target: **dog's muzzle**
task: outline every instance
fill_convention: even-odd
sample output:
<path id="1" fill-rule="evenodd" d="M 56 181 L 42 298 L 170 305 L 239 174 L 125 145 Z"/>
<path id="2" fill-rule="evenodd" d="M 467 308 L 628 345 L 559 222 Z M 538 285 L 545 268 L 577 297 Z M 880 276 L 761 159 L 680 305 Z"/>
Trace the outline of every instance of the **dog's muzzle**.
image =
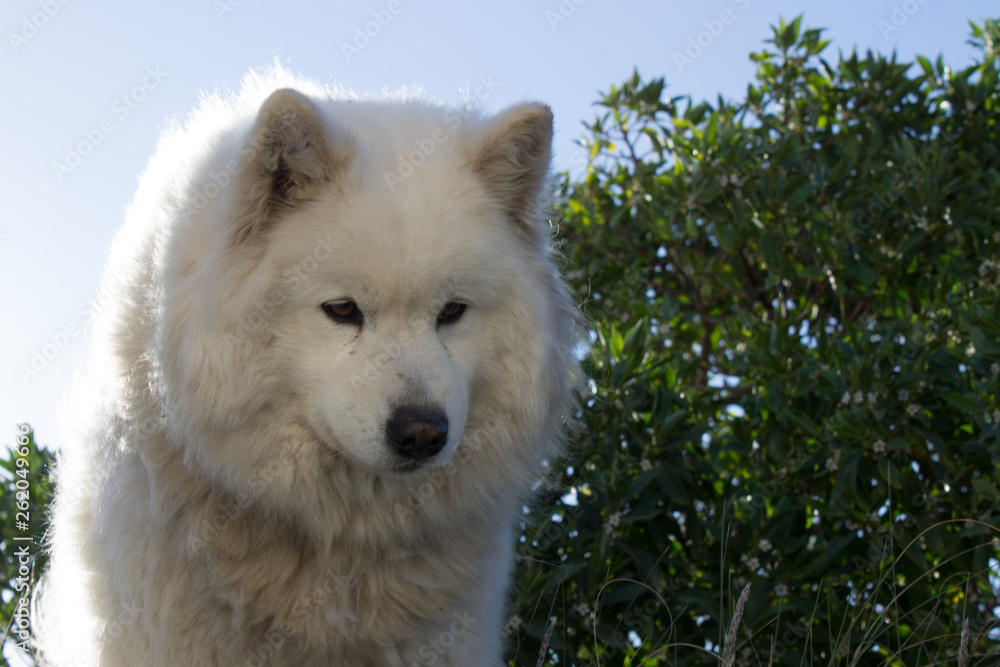
<path id="1" fill-rule="evenodd" d="M 442 409 L 417 406 L 403 406 L 394 410 L 386 424 L 388 445 L 398 455 L 410 461 L 419 462 L 434 456 L 444 448 L 447 442 L 448 428 L 447 416 Z"/>

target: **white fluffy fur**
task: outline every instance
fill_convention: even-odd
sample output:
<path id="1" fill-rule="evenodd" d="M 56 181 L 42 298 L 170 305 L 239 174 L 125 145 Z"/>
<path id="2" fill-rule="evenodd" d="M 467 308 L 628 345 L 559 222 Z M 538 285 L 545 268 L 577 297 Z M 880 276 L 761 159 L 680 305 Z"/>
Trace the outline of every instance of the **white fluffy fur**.
<path id="1" fill-rule="evenodd" d="M 61 459 L 52 533 L 53 561 L 41 592 L 35 626 L 45 658 L 51 665 L 269 665 L 322 666 L 501 665 L 513 528 L 526 489 L 539 473 L 539 461 L 558 453 L 578 371 L 572 347 L 578 336 L 576 315 L 554 267 L 540 201 L 549 162 L 551 115 L 544 105 L 520 104 L 495 117 L 433 105 L 410 96 L 366 100 L 319 88 L 277 69 L 247 77 L 240 95 L 208 97 L 186 124 L 167 131 L 144 176 L 115 246 L 102 289 L 113 298 L 97 319 L 93 363 L 76 406 L 87 418 Z M 393 406 L 413 402 L 443 406 L 450 424 L 446 447 L 418 471 L 400 472 L 385 442 L 384 425 Z M 361 329 L 330 320 L 320 304 L 349 296 L 366 317 Z M 444 327 L 435 324 L 443 303 L 467 303 L 463 318 Z M 423 145 L 424 159 L 409 157 Z"/>

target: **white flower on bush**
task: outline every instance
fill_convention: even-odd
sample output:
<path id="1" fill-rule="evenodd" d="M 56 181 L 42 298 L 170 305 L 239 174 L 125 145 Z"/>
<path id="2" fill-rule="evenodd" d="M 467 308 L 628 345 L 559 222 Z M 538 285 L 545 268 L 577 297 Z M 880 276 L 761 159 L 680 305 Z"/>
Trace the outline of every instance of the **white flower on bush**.
<path id="1" fill-rule="evenodd" d="M 841 406 L 842 405 L 848 405 L 850 402 L 851 398 L 851 394 L 849 391 L 845 391 L 840 401 Z"/>
<path id="2" fill-rule="evenodd" d="M 898 396 L 899 400 L 904 402 L 908 400 L 909 396 L 909 394 L 908 390 L 904 389 L 903 389 L 898 392 Z"/>
<path id="3" fill-rule="evenodd" d="M 1000 366 L 997 362 L 993 362 L 990 367 L 990 372 L 994 375 L 1000 374 Z"/>
<path id="4" fill-rule="evenodd" d="M 591 609 L 589 605 L 585 602 L 581 601 L 574 606 L 574 610 L 581 616 L 585 617 L 589 617 L 591 614 Z"/>
<path id="5" fill-rule="evenodd" d="M 608 535 L 613 535 L 616 533 L 616 529 L 620 523 L 622 517 L 621 512 L 616 511 L 615 513 L 610 516 L 604 526 L 605 530 Z"/>
<path id="6" fill-rule="evenodd" d="M 906 409 L 907 413 L 912 417 L 917 415 L 921 410 L 920 406 L 916 404 L 909 404 Z"/>
<path id="7" fill-rule="evenodd" d="M 759 550 L 765 553 L 769 552 L 773 547 L 770 541 L 766 539 L 761 539 L 758 544 Z"/>
<path id="8" fill-rule="evenodd" d="M 881 454 L 886 451 L 886 443 L 882 439 L 878 439 L 873 443 L 873 448 L 876 453 Z"/>
<path id="9" fill-rule="evenodd" d="M 783 598 L 788 596 L 789 590 L 788 586 L 782 583 L 780 583 L 775 585 L 774 590 L 775 596 Z"/>
<path id="10" fill-rule="evenodd" d="M 832 458 L 828 458 L 825 463 L 827 469 L 832 472 L 838 470 L 838 465 L 836 461 Z"/>
<path id="11" fill-rule="evenodd" d="M 643 458 L 640 462 L 640 467 L 642 471 L 648 471 L 652 469 L 652 465 L 649 459 Z"/>
<path id="12" fill-rule="evenodd" d="M 750 557 L 752 558 L 747 559 L 746 564 L 751 572 L 756 572 L 760 567 L 760 563 L 759 559 L 755 557 Z"/>
<path id="13" fill-rule="evenodd" d="M 510 618 L 505 628 L 505 632 L 516 631 L 520 626 L 522 622 L 519 616 L 515 615 Z"/>
<path id="14" fill-rule="evenodd" d="M 863 402 L 864 398 L 863 392 L 859 390 L 857 391 L 856 391 L 853 397 L 854 403 L 859 404 Z"/>

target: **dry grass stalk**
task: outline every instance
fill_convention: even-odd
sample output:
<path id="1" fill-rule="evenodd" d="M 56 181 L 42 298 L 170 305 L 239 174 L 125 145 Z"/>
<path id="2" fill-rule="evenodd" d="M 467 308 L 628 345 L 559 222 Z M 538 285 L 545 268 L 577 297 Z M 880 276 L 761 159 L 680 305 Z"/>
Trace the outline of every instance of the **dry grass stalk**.
<path id="1" fill-rule="evenodd" d="M 721 662 L 721 667 L 732 667 L 735 663 L 735 653 L 737 642 L 738 631 L 749 595 L 751 584 L 748 582 L 741 593 L 725 638 Z"/>
<path id="2" fill-rule="evenodd" d="M 964 621 L 961 637 L 958 663 L 958 667 L 967 667 L 969 660 L 969 637 L 970 627 L 968 617 Z"/>
<path id="3" fill-rule="evenodd" d="M 536 667 L 543 667 L 549 644 L 556 620 L 555 616 L 551 617 L 549 625 L 543 640 Z"/>

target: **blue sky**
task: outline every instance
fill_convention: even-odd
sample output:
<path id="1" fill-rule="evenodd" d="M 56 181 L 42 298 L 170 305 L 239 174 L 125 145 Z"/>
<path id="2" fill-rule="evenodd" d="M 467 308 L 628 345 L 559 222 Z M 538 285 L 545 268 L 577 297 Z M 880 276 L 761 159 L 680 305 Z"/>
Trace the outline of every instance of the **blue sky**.
<path id="1" fill-rule="evenodd" d="M 419 86 L 431 97 L 456 105 L 477 92 L 486 111 L 528 99 L 547 101 L 556 113 L 556 169 L 579 169 L 582 158 L 574 144 L 596 112 L 592 106 L 600 91 L 625 80 L 636 66 L 645 77 L 666 76 L 669 95 L 689 94 L 696 99 L 740 98 L 755 71 L 746 54 L 760 49 L 772 23 L 804 12 L 806 26 L 827 28 L 832 58 L 839 49 L 896 51 L 901 59 L 942 53 L 953 67 L 970 62 L 967 20 L 1000 15 L 996 1 L 880 0 L 810 3 L 781 0 L 713 0 L 704 2 L 580 0 L 513 0 L 483 3 L 419 0 L 367 0 L 356 2 L 264 2 L 260 0 L 182 0 L 157 4 L 106 0 L 6 0 L 0 18 L 4 39 L 0 49 L 0 79 L 4 82 L 0 116 L 0 202 L 0 308 L 5 315 L 0 334 L 0 442 L 12 443 L 15 423 L 30 422 L 43 445 L 59 446 L 56 418 L 60 400 L 85 355 L 91 310 L 108 248 L 161 128 L 173 117 L 183 118 L 203 91 L 236 86 L 245 71 L 277 60 L 311 78 L 361 92 Z"/>

